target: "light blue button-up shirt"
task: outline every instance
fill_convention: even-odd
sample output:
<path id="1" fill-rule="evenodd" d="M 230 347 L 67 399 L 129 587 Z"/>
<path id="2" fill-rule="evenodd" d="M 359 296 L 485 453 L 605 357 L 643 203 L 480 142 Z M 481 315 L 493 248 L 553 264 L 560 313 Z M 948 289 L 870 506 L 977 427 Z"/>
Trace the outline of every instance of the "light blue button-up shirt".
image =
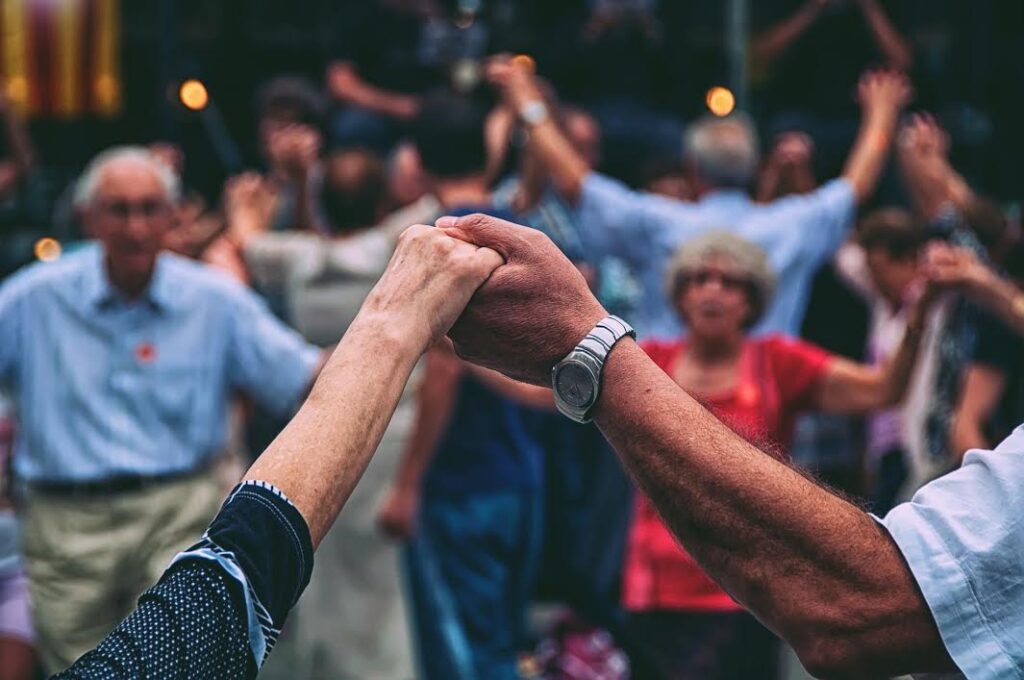
<path id="1" fill-rule="evenodd" d="M 897 506 L 882 521 L 902 552 L 926 600 L 949 654 L 967 679 L 1024 680 L 1024 426 L 1019 427 L 993 451 L 969 451 L 961 468 L 922 487 L 910 502 Z"/>
<path id="2" fill-rule="evenodd" d="M 109 285 L 100 246 L 91 245 L 54 263 L 29 266 L 0 286 L 0 381 L 11 388 L 19 415 L 13 466 L 18 477 L 27 481 L 88 481 L 124 474 L 158 475 L 193 470 L 225 446 L 229 396 L 237 389 L 249 394 L 270 410 L 283 415 L 295 406 L 311 381 L 320 353 L 277 320 L 252 292 L 211 269 L 171 254 L 160 254 L 150 287 L 141 299 L 128 304 Z"/>
<path id="3" fill-rule="evenodd" d="M 775 297 L 754 332 L 798 335 L 801 326 L 814 273 L 838 250 L 854 217 L 856 202 L 851 184 L 843 178 L 836 179 L 807 194 L 786 197 L 767 204 L 754 203 L 746 193 L 736 190 L 713 192 L 694 204 L 636 191 L 593 172 L 585 178 L 577 211 L 581 230 L 589 248 L 626 259 L 642 281 L 643 293 L 631 322 L 643 337 L 676 337 L 683 330 L 666 291 L 665 270 L 675 252 L 684 242 L 713 229 L 727 229 L 763 247 L 778 278 Z"/>

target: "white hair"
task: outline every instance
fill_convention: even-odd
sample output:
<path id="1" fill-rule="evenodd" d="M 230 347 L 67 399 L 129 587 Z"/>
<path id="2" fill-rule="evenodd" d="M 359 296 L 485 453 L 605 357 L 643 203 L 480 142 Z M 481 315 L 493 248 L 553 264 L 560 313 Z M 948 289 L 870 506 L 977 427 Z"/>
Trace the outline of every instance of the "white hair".
<path id="1" fill-rule="evenodd" d="M 721 187 L 746 188 L 754 178 L 759 162 L 759 143 L 756 131 L 751 120 L 745 114 L 739 113 L 723 118 L 705 117 L 692 124 L 684 136 L 684 155 L 692 162 L 701 178 L 712 186 Z"/>
<path id="2" fill-rule="evenodd" d="M 677 300 L 684 282 L 684 276 L 698 270 L 714 258 L 719 257 L 729 260 L 740 274 L 748 279 L 752 285 L 754 294 L 749 301 L 753 310 L 747 326 L 752 325 L 758 320 L 772 300 L 775 291 L 777 280 L 768 260 L 766 252 L 758 245 L 729 231 L 717 229 L 705 233 L 686 242 L 677 250 L 667 269 L 665 277 L 666 288 L 671 300 Z"/>
<path id="3" fill-rule="evenodd" d="M 80 209 L 89 206 L 93 201 L 104 170 L 113 163 L 124 161 L 133 161 L 148 166 L 164 188 L 165 197 L 172 203 L 177 203 L 181 193 L 180 180 L 175 171 L 144 147 L 125 145 L 112 147 L 96 155 L 89 163 L 81 175 L 75 187 L 73 199 L 74 206 Z"/>

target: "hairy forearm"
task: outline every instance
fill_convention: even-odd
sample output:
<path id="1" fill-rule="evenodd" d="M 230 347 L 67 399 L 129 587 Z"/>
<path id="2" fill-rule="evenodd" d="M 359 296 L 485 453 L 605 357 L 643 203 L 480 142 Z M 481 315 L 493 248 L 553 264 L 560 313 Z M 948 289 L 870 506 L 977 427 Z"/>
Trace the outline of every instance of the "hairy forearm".
<path id="1" fill-rule="evenodd" d="M 643 490 L 653 500 L 672 531 L 709 574 L 762 621 L 794 645 L 807 665 L 822 673 L 892 673 L 948 667 L 948 662 L 926 606 L 896 546 L 869 516 L 741 439 L 693 400 L 647 358 L 633 342 L 623 341 L 614 349 L 605 367 L 604 390 L 595 412 L 595 421 L 620 455 Z"/>
<path id="2" fill-rule="evenodd" d="M 306 402 L 289 424 L 247 472 L 244 478 L 264 480 L 281 488 L 299 510 L 307 522 L 315 547 L 330 528 L 376 449 L 412 370 L 423 349 L 412 337 L 401 337 L 394 319 L 363 308 L 322 370 Z"/>
<path id="3" fill-rule="evenodd" d="M 894 109 L 876 108 L 869 108 L 864 111 L 857 137 L 844 166 L 842 174 L 852 185 L 858 203 L 863 203 L 873 192 L 884 168 L 887 158 L 898 116 L 898 111 Z"/>

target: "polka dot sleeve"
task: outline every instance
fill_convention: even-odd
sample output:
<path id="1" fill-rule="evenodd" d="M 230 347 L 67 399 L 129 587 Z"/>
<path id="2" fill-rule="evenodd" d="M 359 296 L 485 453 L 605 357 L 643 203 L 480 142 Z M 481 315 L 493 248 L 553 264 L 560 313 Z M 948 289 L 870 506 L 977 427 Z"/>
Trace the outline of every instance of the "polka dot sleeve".
<path id="1" fill-rule="evenodd" d="M 201 540 L 189 550 L 178 555 L 158 583 L 141 596 L 136 610 L 98 646 L 57 677 L 62 680 L 188 678 L 253 679 L 273 646 L 284 620 L 310 579 L 313 551 L 308 529 L 301 515 L 280 491 L 263 482 L 246 482 L 235 488 Z"/>

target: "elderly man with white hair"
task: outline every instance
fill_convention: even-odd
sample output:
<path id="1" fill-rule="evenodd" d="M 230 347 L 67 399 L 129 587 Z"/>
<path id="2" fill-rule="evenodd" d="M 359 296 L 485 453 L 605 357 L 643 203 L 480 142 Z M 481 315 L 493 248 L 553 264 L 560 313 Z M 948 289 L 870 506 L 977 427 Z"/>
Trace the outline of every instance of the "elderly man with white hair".
<path id="1" fill-rule="evenodd" d="M 626 260 L 639 277 L 644 291 L 632 318 L 640 336 L 665 338 L 677 336 L 681 328 L 661 283 L 672 254 L 685 242 L 712 229 L 727 228 L 763 247 L 779 280 L 775 299 L 755 331 L 798 335 L 814 275 L 842 244 L 858 205 L 872 195 L 886 161 L 898 116 L 911 95 L 905 76 L 882 71 L 866 73 L 859 84 L 858 97 L 862 111 L 861 127 L 840 177 L 807 194 L 788 196 L 770 203 L 756 204 L 748 194 L 760 163 L 757 137 L 751 122 L 742 115 L 697 121 L 689 128 L 684 143 L 688 177 L 699 198 L 694 204 L 636 191 L 593 171 L 566 139 L 546 107 L 538 82 L 530 71 L 509 60 L 497 58 L 489 65 L 489 76 L 529 131 L 529 143 L 548 171 L 555 189 L 576 206 L 582 237 L 594 256 L 608 252 Z"/>
<path id="2" fill-rule="evenodd" d="M 0 382 L 14 394 L 20 424 L 14 451 L 14 474 L 28 488 L 23 547 L 43 662 L 50 672 L 65 667 L 107 635 L 132 609 L 139 594 L 155 582 L 173 555 L 194 541 L 215 514 L 222 497 L 212 466 L 225 445 L 228 399 L 235 391 L 242 391 L 284 416 L 301 402 L 320 366 L 320 352 L 276 320 L 252 292 L 207 268 L 160 250 L 180 191 L 176 175 L 143 148 L 123 147 L 104 151 L 89 164 L 76 189 L 75 205 L 94 243 L 55 262 L 32 265 L 0 286 Z"/>

